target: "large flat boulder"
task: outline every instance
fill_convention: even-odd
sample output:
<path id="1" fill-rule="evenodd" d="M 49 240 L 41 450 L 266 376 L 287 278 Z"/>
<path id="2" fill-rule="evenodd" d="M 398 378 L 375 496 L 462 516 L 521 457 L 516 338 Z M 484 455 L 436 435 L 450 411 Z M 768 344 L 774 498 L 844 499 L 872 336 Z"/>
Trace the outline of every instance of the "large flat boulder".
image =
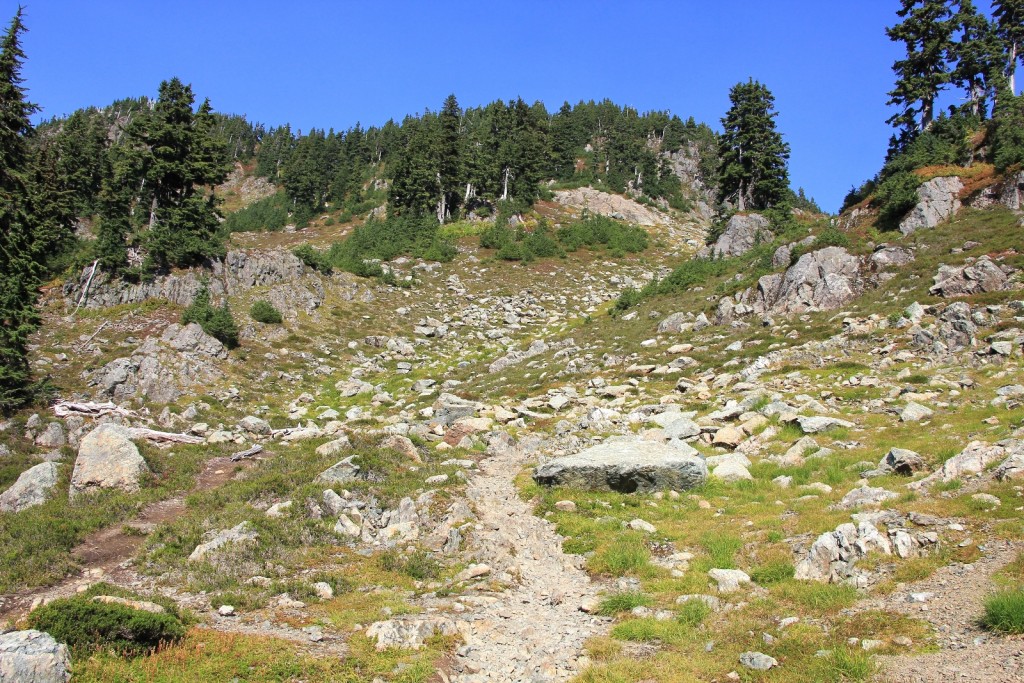
<path id="1" fill-rule="evenodd" d="M 957 266 L 941 265 L 937 273 L 934 277 L 934 285 L 929 289 L 930 293 L 946 297 L 969 295 L 986 292 L 1001 291 L 1009 288 L 1009 280 L 1007 274 L 986 255 L 980 257 L 972 263 Z"/>
<path id="2" fill-rule="evenodd" d="M 52 462 L 44 462 L 36 465 L 23 472 L 12 486 L 0 495 L 0 512 L 18 512 L 29 507 L 44 503 L 49 493 L 58 482 L 60 464 Z"/>
<path id="3" fill-rule="evenodd" d="M 555 459 L 536 468 L 534 478 L 539 484 L 564 486 L 593 490 L 610 490 L 622 492 L 642 492 L 668 489 L 680 491 L 692 488 L 705 482 L 708 474 L 707 467 L 703 459 L 695 455 L 690 455 L 669 445 L 627 437 L 618 437 L 573 455 Z"/>
<path id="4" fill-rule="evenodd" d="M 70 666 L 70 654 L 67 646 L 59 643 L 49 634 L 35 630 L 22 630 L 0 635 L 0 680 L 4 683 L 66 683 L 71 679 Z"/>
<path id="5" fill-rule="evenodd" d="M 81 440 L 78 456 L 75 463 L 69 492 L 71 499 L 86 492 L 102 489 L 119 489 L 129 492 L 139 491 L 142 477 L 149 472 L 149 468 L 131 439 L 128 429 L 122 426 L 108 423 L 100 425 Z"/>

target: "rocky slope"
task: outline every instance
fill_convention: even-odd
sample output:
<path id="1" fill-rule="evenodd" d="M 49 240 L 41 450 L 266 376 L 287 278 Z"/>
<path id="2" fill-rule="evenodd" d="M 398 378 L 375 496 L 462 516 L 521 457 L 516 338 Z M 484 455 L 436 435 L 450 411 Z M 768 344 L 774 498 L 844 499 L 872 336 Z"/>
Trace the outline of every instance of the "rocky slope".
<path id="1" fill-rule="evenodd" d="M 241 349 L 231 351 L 178 317 L 199 286 L 200 272 L 185 272 L 132 286 L 85 273 L 51 301 L 33 359 L 63 390 L 55 411 L 21 415 L 2 425 L 0 533 L 19 553 L 40 558 L 32 568 L 4 559 L 0 612 L 14 627 L 33 606 L 77 593 L 101 580 L 144 596 L 160 596 L 194 612 L 201 625 L 184 644 L 198 667 L 217 664 L 227 637 L 324 680 L 641 680 L 911 680 L 919 660 L 927 681 L 976 654 L 989 672 L 1020 658 L 1020 642 L 944 616 L 957 611 L 980 615 L 984 596 L 1013 577 L 1024 514 L 1018 477 L 1024 476 L 1024 308 L 1016 215 L 1007 207 L 948 209 L 951 183 L 937 183 L 913 215 L 938 217 L 883 239 L 852 224 L 843 244 L 825 243 L 826 222 L 799 222 L 798 233 L 777 234 L 759 217 L 735 217 L 712 247 L 720 265 L 700 282 L 609 316 L 618 295 L 664 277 L 703 243 L 701 222 L 682 225 L 653 209 L 592 190 L 566 191 L 557 201 L 650 225 L 665 247 L 621 260 L 593 251 L 519 265 L 498 262 L 467 237 L 450 265 L 399 259 L 390 267 L 416 281 L 406 290 L 344 275 L 323 276 L 280 248 L 234 249 L 212 269 L 211 290 L 241 314 L 255 298 L 268 298 L 285 314 L 282 326 L 246 322 Z M 23 530 L 73 513 L 81 527 L 48 542 Z M 87 681 L 136 664 L 95 659 L 79 664 Z M 173 671 L 173 656 L 156 654 L 145 665 Z M 973 577 L 972 592 L 949 591 L 965 577 Z"/>

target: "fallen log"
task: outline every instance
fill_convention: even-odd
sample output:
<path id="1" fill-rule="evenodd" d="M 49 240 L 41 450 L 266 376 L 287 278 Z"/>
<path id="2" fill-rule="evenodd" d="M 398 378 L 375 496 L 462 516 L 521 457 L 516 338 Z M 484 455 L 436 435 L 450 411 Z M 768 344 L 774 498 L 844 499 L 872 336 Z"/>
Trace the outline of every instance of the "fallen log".
<path id="1" fill-rule="evenodd" d="M 264 451 L 262 445 L 257 444 L 250 448 L 234 454 L 230 457 L 230 461 L 237 462 L 245 458 L 249 458 Z"/>
<path id="2" fill-rule="evenodd" d="M 114 414 L 126 417 L 137 417 L 136 413 L 110 402 L 73 402 L 61 400 L 54 404 L 53 409 L 56 416 L 63 418 L 74 415 L 95 417 Z"/>
<path id="3" fill-rule="evenodd" d="M 129 432 L 132 439 L 145 439 L 157 442 L 168 442 L 194 445 L 203 443 L 204 439 L 198 436 L 186 434 L 164 432 L 145 428 L 129 428 Z"/>

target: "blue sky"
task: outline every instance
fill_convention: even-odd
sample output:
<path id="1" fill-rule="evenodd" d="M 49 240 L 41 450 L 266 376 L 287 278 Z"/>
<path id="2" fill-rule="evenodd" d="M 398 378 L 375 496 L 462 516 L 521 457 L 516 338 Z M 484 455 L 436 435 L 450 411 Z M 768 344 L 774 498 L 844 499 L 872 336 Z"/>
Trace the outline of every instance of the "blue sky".
<path id="1" fill-rule="evenodd" d="M 891 113 L 885 104 L 899 47 L 886 39 L 883 28 L 894 23 L 898 0 L 760 0 L 593 2 L 520 0 L 510 3 L 422 1 L 362 2 L 265 1 L 21 0 L 26 5 L 25 76 L 30 98 L 50 117 L 127 96 L 155 95 L 159 82 L 175 75 L 192 84 L 198 98 L 210 97 L 215 110 L 242 114 L 268 125 L 346 129 L 358 121 L 366 127 L 439 105 L 453 91 L 464 107 L 520 96 L 528 101 L 543 100 L 553 112 L 565 101 L 606 98 L 641 109 L 668 109 L 684 118 L 691 115 L 719 129 L 731 86 L 750 77 L 764 82 L 776 96 L 777 126 L 791 146 L 790 172 L 794 188 L 802 187 L 827 210 L 836 211 L 847 191 L 879 170 L 891 131 L 884 121 Z M 0 0 L 5 24 L 18 3 Z"/>

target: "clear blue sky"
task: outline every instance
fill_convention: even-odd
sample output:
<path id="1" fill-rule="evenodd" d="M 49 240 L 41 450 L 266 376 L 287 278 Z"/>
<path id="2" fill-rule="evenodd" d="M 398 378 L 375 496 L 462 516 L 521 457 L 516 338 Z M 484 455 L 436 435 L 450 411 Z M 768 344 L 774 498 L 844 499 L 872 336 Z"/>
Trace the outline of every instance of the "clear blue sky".
<path id="1" fill-rule="evenodd" d="M 428 108 L 438 109 L 447 94 L 454 92 L 464 107 L 520 96 L 529 102 L 542 99 L 553 112 L 565 101 L 606 98 L 644 110 L 668 109 L 684 118 L 691 115 L 719 129 L 731 85 L 751 77 L 764 82 L 776 96 L 777 125 L 791 146 L 790 172 L 794 188 L 802 187 L 827 210 L 836 211 L 847 191 L 879 170 L 890 134 L 886 93 L 892 86 L 891 64 L 901 53 L 884 35 L 884 27 L 894 23 L 898 0 L 731 0 L 619 1 L 415 2 L 220 0 L 159 2 L 148 0 L 21 0 L 26 5 L 25 76 L 30 98 L 43 107 L 43 116 L 63 115 L 86 105 L 104 105 L 123 96 L 155 95 L 159 82 L 175 75 L 192 84 L 198 98 L 210 97 L 215 110 L 241 114 L 268 125 L 346 129 L 358 121 L 371 126 Z M 5 24 L 18 3 L 0 0 Z"/>

